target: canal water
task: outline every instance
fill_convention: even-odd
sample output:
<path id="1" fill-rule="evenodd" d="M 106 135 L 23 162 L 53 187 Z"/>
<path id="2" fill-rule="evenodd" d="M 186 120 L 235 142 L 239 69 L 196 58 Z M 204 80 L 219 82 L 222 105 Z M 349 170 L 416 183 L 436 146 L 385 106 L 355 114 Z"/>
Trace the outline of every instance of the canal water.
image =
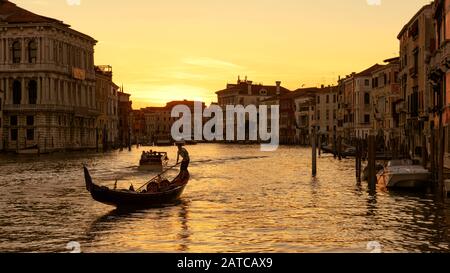
<path id="1" fill-rule="evenodd" d="M 366 183 L 356 185 L 353 160 L 338 161 L 326 155 L 318 160 L 318 178 L 311 178 L 311 149 L 284 146 L 274 153 L 262 153 L 257 146 L 201 144 L 188 147 L 192 162 L 190 169 L 192 178 L 179 204 L 168 207 L 130 212 L 120 212 L 92 200 L 84 185 L 82 163 L 88 164 L 95 182 L 111 187 L 117 178 L 119 187 L 127 188 L 132 184 L 137 187 L 152 177 L 152 173 L 138 172 L 137 165 L 143 148 L 99 154 L 94 153 L 45 155 L 38 157 L 20 157 L 0 155 L 0 252 L 68 252 L 66 247 L 69 242 L 78 242 L 83 252 L 292 252 L 367 252 L 368 242 L 379 242 L 382 252 L 446 252 L 450 250 L 450 205 L 437 202 L 433 195 L 380 192 L 374 195 L 369 194 Z M 159 150 L 168 152 L 172 164 L 176 159 L 176 147 L 164 147 Z"/>

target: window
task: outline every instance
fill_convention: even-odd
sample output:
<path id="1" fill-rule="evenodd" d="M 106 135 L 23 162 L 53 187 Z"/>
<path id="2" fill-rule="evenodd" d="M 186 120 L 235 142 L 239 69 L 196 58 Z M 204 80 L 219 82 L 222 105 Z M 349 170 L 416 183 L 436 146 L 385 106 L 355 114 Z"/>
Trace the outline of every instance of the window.
<path id="1" fill-rule="evenodd" d="M 20 104 L 21 102 L 22 95 L 21 92 L 21 85 L 20 81 L 17 80 L 13 82 L 13 104 Z"/>
<path id="2" fill-rule="evenodd" d="M 318 110 L 317 113 L 317 120 L 320 120 L 320 110 Z"/>
<path id="3" fill-rule="evenodd" d="M 34 140 L 34 129 L 28 129 L 26 130 L 27 136 L 27 140 L 32 140 L 30 141 Z"/>
<path id="4" fill-rule="evenodd" d="M 378 78 L 374 78 L 372 83 L 372 87 L 374 88 L 378 88 L 379 86 Z"/>
<path id="5" fill-rule="evenodd" d="M 326 120 L 329 120 L 330 114 L 329 110 L 326 110 Z"/>
<path id="6" fill-rule="evenodd" d="M 28 62 L 31 63 L 36 63 L 37 61 L 37 44 L 33 39 L 28 45 Z"/>
<path id="7" fill-rule="evenodd" d="M 10 116 L 10 126 L 17 126 L 18 124 L 18 117 L 16 116 Z"/>
<path id="8" fill-rule="evenodd" d="M 328 105 L 329 101 L 329 95 L 326 95 L 326 102 Z"/>
<path id="9" fill-rule="evenodd" d="M 370 123 L 370 115 L 365 115 L 364 117 L 364 121 L 366 124 Z"/>
<path id="10" fill-rule="evenodd" d="M 365 105 L 369 105 L 370 103 L 370 94 L 369 93 L 365 93 L 364 96 L 364 103 Z"/>
<path id="11" fill-rule="evenodd" d="M 317 96 L 317 104 L 320 104 L 320 96 Z"/>
<path id="12" fill-rule="evenodd" d="M 26 121 L 27 119 L 27 126 L 33 126 L 34 124 L 34 116 L 27 116 Z"/>
<path id="13" fill-rule="evenodd" d="M 412 70 L 412 76 L 414 76 L 418 73 L 419 59 L 419 50 L 420 49 L 416 48 L 413 53 L 414 59 L 414 66 Z"/>
<path id="14" fill-rule="evenodd" d="M 14 42 L 12 47 L 13 53 L 12 55 L 13 59 L 13 63 L 17 64 L 21 62 L 21 45 L 19 41 L 15 41 L 17 42 Z"/>
<path id="15" fill-rule="evenodd" d="M 37 84 L 35 80 L 31 80 L 28 85 L 28 92 L 29 100 L 29 104 L 36 104 L 37 102 Z"/>
<path id="16" fill-rule="evenodd" d="M 2 109 L 2 99 L 0 97 L 0 112 Z"/>
<path id="17" fill-rule="evenodd" d="M 364 86 L 369 86 L 370 84 L 370 80 L 366 79 L 364 83 L 366 85 Z"/>
<path id="18" fill-rule="evenodd" d="M 11 141 L 17 141 L 18 137 L 18 130 L 16 129 L 11 129 L 10 133 L 11 135 L 10 134 Z"/>

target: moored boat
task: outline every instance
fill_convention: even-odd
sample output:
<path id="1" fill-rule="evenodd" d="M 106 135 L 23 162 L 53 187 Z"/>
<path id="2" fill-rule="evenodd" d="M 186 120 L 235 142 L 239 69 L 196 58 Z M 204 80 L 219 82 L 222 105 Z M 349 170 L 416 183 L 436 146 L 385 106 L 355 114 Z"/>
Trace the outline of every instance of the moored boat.
<path id="1" fill-rule="evenodd" d="M 418 165 L 414 165 L 411 160 L 391 160 L 388 164 L 384 169 L 379 172 L 377 176 L 378 180 L 378 184 L 383 185 L 391 189 L 412 189 L 425 188 L 429 186 L 430 180 L 430 172 L 422 166 Z"/>
<path id="2" fill-rule="evenodd" d="M 190 176 L 188 172 L 182 172 L 172 181 L 161 181 L 164 183 L 158 183 L 154 182 L 150 183 L 146 190 L 141 191 L 123 190 L 110 189 L 104 186 L 100 186 L 94 183 L 87 167 L 85 165 L 84 170 L 86 188 L 90 193 L 93 199 L 101 203 L 119 208 L 146 208 L 155 207 L 172 204 L 178 201 L 189 181 Z"/>

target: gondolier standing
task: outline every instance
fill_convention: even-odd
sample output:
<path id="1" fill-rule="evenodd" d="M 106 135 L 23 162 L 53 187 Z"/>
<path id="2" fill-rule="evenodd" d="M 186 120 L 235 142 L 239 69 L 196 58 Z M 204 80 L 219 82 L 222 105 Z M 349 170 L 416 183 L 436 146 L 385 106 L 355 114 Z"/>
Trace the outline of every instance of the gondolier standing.
<path id="1" fill-rule="evenodd" d="M 182 159 L 180 170 L 182 172 L 187 172 L 190 161 L 189 153 L 188 152 L 184 147 L 183 149 L 183 143 L 179 142 L 181 143 L 177 143 L 178 148 L 177 161 L 177 165 L 179 162 L 180 157 L 181 155 Z"/>

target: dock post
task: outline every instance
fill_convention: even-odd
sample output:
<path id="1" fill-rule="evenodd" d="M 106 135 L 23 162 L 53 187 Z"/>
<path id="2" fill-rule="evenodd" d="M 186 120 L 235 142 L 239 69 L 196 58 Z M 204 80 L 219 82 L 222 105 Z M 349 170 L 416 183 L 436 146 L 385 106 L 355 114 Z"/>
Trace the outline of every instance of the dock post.
<path id="1" fill-rule="evenodd" d="M 375 136 L 371 133 L 368 138 L 368 170 L 369 178 L 368 176 L 369 187 L 370 191 L 375 191 L 376 189 L 376 182 L 377 184 L 376 177 L 376 155 Z"/>
<path id="2" fill-rule="evenodd" d="M 312 175 L 314 178 L 317 174 L 317 159 L 316 142 L 316 134 L 315 129 L 313 126 L 312 133 L 312 138 L 311 136 L 312 144 Z"/>
<path id="3" fill-rule="evenodd" d="M 318 152 L 320 158 L 321 156 L 322 136 L 320 133 L 318 136 Z"/>
<path id="4" fill-rule="evenodd" d="M 338 138 L 338 146 L 337 150 L 338 156 L 338 160 L 341 161 L 342 159 L 342 138 L 340 135 Z"/>
<path id="5" fill-rule="evenodd" d="M 439 190 L 441 194 L 445 191 L 444 186 L 444 166 L 445 160 L 444 162 L 445 150 L 445 133 L 442 120 L 443 118 L 441 112 L 440 116 L 439 137 L 439 143 L 438 164 L 438 180 Z"/>
<path id="6" fill-rule="evenodd" d="M 337 157 L 337 141 L 336 132 L 334 132 L 333 141 L 333 149 L 334 159 L 338 158 Z"/>
<path id="7" fill-rule="evenodd" d="M 425 134 L 423 134 L 422 137 L 422 163 L 424 168 L 427 169 L 428 163 L 428 152 L 427 143 L 427 139 Z"/>
<path id="8" fill-rule="evenodd" d="M 355 165 L 356 173 L 356 179 L 359 184 L 361 181 L 361 154 L 362 156 L 361 147 L 361 143 L 360 139 L 356 139 L 355 144 L 356 152 L 355 156 L 355 160 L 356 166 Z"/>
<path id="9" fill-rule="evenodd" d="M 434 124 L 432 121 L 431 126 L 431 131 L 430 150 L 430 158 L 431 172 L 433 183 L 437 182 L 436 181 L 436 150 L 435 137 L 435 133 L 436 133 Z"/>

